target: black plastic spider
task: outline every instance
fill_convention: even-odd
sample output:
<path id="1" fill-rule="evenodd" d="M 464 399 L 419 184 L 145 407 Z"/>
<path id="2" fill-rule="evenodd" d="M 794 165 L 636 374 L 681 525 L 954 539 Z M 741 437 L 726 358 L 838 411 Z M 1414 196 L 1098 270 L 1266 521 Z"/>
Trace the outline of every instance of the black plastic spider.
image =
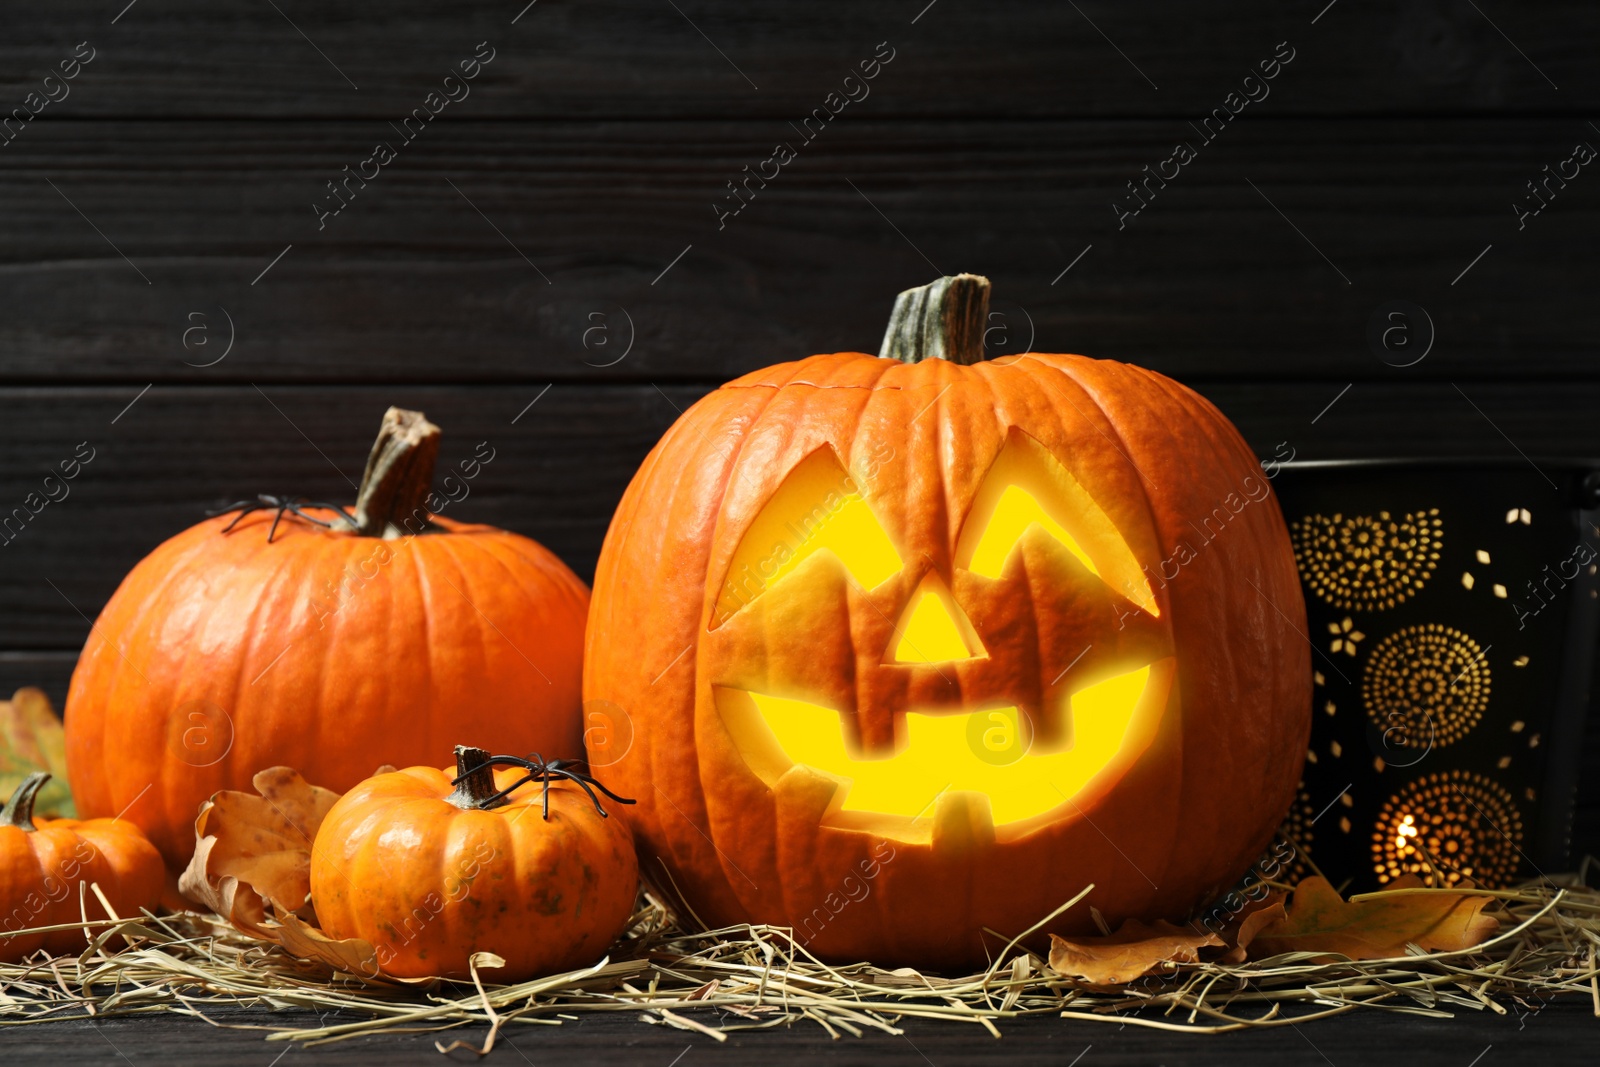
<path id="1" fill-rule="evenodd" d="M 318 526 L 331 529 L 333 523 L 312 517 L 302 509 L 306 507 L 325 508 L 336 512 L 355 528 L 356 520 L 340 506 L 328 503 L 313 501 L 305 497 L 294 497 L 259 494 L 254 501 L 241 501 L 207 513 L 210 518 L 236 511 L 240 513 L 221 532 L 225 534 L 233 530 L 240 520 L 255 511 L 276 509 L 277 513 L 269 531 L 268 543 L 271 543 L 285 512 Z"/>
<path id="2" fill-rule="evenodd" d="M 542 805 L 543 818 L 548 821 L 549 786 L 552 778 L 572 781 L 583 787 L 601 818 L 609 817 L 593 790 L 598 789 L 611 799 L 622 804 L 635 805 L 635 800 L 621 797 L 608 789 L 587 773 L 575 769 L 582 761 L 557 759 L 545 762 L 539 753 L 533 753 L 530 758 L 502 755 L 489 756 L 485 761 L 457 776 L 451 783 L 457 785 L 470 776 L 486 768 L 498 765 L 516 766 L 529 771 L 528 775 L 480 802 L 482 806 L 488 807 L 505 798 L 521 786 L 537 781 L 543 782 Z"/>

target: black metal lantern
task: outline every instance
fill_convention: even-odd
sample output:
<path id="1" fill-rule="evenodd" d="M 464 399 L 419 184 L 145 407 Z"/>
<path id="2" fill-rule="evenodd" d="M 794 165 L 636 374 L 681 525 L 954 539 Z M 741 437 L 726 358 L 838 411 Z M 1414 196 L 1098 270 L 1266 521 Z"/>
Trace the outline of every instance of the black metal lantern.
<path id="1" fill-rule="evenodd" d="M 1334 883 L 1355 891 L 1378 888 L 1414 872 L 1430 884 L 1474 883 L 1495 888 L 1567 866 L 1579 757 L 1600 609 L 1600 476 L 1591 463 L 1396 460 L 1267 464 L 1291 533 L 1307 608 L 1314 675 L 1314 726 L 1301 789 L 1284 834 Z"/>

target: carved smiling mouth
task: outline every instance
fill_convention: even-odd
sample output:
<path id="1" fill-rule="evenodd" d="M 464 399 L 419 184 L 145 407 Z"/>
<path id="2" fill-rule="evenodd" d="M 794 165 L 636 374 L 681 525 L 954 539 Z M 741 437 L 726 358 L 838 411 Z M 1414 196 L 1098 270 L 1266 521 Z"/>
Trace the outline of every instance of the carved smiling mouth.
<path id="1" fill-rule="evenodd" d="M 880 756 L 851 751 L 841 712 L 800 700 L 723 687 L 716 690 L 717 705 L 734 742 L 750 769 L 771 787 L 794 767 L 804 767 L 836 780 L 837 789 L 823 824 L 850 827 L 852 813 L 897 817 L 911 823 L 929 816 L 942 796 L 966 793 L 967 807 L 986 808 L 995 828 L 1047 814 L 1085 794 L 1102 773 L 1114 781 L 1142 754 L 1152 740 L 1168 700 L 1175 661 L 1168 657 L 1089 685 L 1067 698 L 1061 742 L 1048 748 L 1035 740 L 1030 722 L 1014 707 L 995 707 L 968 712 L 933 714 L 905 713 L 897 724 L 894 752 Z"/>

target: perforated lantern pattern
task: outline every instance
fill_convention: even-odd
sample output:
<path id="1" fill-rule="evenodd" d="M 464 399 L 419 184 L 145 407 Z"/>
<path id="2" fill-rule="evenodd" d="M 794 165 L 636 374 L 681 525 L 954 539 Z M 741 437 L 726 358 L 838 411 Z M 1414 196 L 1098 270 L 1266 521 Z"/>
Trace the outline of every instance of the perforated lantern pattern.
<path id="1" fill-rule="evenodd" d="M 1466 879 L 1495 888 L 1507 884 L 1518 872 L 1524 835 L 1520 811 L 1508 790 L 1492 779 L 1469 771 L 1453 770 L 1414 780 L 1383 805 L 1372 834 L 1374 869 L 1379 883 L 1387 883 L 1405 874 L 1413 874 L 1452 886 Z"/>
<path id="2" fill-rule="evenodd" d="M 1378 888 L 1407 873 L 1432 884 L 1504 885 L 1565 866 L 1587 674 L 1594 642 L 1570 637 L 1595 630 L 1600 588 L 1594 556 L 1597 517 L 1583 484 L 1587 468 L 1375 462 L 1286 465 L 1273 480 L 1290 527 L 1308 610 L 1308 636 L 1314 650 L 1314 727 L 1299 797 L 1282 830 L 1329 878 L 1354 890 Z"/>
<path id="3" fill-rule="evenodd" d="M 1373 515 L 1308 515 L 1293 524 L 1291 530 L 1297 563 L 1304 583 L 1329 605 L 1350 610 L 1379 610 L 1397 605 L 1421 589 L 1431 576 L 1440 558 L 1442 524 L 1436 507 L 1425 512 L 1408 513 L 1395 520 L 1387 510 Z"/>
<path id="4" fill-rule="evenodd" d="M 1383 728 L 1402 731 L 1409 737 L 1442 747 L 1462 738 L 1477 725 L 1489 703 L 1491 672 L 1482 647 L 1466 633 L 1440 623 L 1403 628 L 1376 644 L 1362 672 L 1362 702 L 1369 718 Z"/>

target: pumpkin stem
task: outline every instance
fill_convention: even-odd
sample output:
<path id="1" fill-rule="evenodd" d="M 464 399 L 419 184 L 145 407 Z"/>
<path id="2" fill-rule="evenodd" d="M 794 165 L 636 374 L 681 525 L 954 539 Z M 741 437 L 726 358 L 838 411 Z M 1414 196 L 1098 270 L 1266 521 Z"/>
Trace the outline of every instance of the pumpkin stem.
<path id="1" fill-rule="evenodd" d="M 943 359 L 966 366 L 985 360 L 983 341 L 987 323 L 990 287 L 989 280 L 981 275 L 964 274 L 945 276 L 929 284 L 901 292 L 897 297 L 878 356 L 909 363 L 930 359 Z"/>
<path id="2" fill-rule="evenodd" d="M 358 494 L 355 523 L 357 532 L 365 536 L 393 538 L 420 531 L 430 521 L 426 502 L 429 495 L 442 432 L 420 412 L 390 407 L 385 414 L 379 433 L 369 457 Z"/>
<path id="3" fill-rule="evenodd" d="M 485 810 L 507 803 L 507 799 L 501 795 L 495 784 L 493 758 L 487 750 L 466 746 L 456 746 L 455 751 L 458 775 L 455 790 L 444 799 L 459 808 Z"/>
<path id="4" fill-rule="evenodd" d="M 459 746 L 456 750 L 458 776 L 453 780 L 458 788 L 445 799 L 459 807 L 486 810 L 507 803 L 507 798 L 523 786 L 535 782 L 542 782 L 541 806 L 544 820 L 549 820 L 549 793 L 552 780 L 573 782 L 583 789 L 601 818 L 609 817 L 595 793 L 596 789 L 618 803 L 632 805 L 636 800 L 621 797 L 599 782 L 590 774 L 578 768 L 582 762 L 559 759 L 545 760 L 538 752 L 526 757 L 490 754 L 483 749 Z M 514 766 L 527 771 L 525 776 L 507 787 L 496 790 L 492 768 L 498 765 Z"/>
<path id="5" fill-rule="evenodd" d="M 29 775 L 17 788 L 0 811 L 0 825 L 9 826 L 29 832 L 34 832 L 33 811 L 37 795 L 52 776 L 46 772 L 34 772 Z"/>

